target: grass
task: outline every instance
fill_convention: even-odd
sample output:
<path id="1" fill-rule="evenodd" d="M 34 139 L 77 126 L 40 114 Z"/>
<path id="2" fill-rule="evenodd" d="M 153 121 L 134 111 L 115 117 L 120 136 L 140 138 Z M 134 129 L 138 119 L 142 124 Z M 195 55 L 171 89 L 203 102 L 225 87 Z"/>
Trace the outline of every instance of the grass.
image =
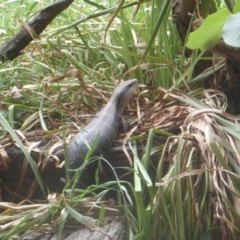
<path id="1" fill-rule="evenodd" d="M 30 164 L 41 187 L 45 191 L 38 169 L 26 149 L 23 139 L 29 140 L 34 128 L 43 135 L 36 135 L 30 141 L 37 142 L 44 137 L 62 136 L 55 147 L 62 146 L 67 137 L 77 131 L 74 126 L 86 124 L 86 116 L 96 113 L 107 100 L 119 79 L 137 78 L 142 85 L 131 103 L 132 132 L 122 140 L 127 143 L 133 155 L 130 160 L 133 164 L 132 168 L 127 168 L 134 176 L 134 183 L 119 180 L 114 168 L 108 163 L 115 176 L 115 181 L 89 186 L 85 189 L 67 185 L 61 194 L 48 193 L 48 203 L 36 204 L 27 201 L 19 204 L 7 203 L 0 203 L 1 213 L 1 239 L 18 238 L 26 230 L 40 227 L 53 228 L 60 236 L 65 226 L 75 220 L 92 229 L 99 229 L 95 222 L 101 223 L 113 216 L 125 216 L 129 223 L 129 239 L 211 239 L 223 236 L 227 239 L 238 239 L 240 234 L 239 223 L 239 162 L 240 150 L 238 146 L 240 137 L 236 117 L 226 114 L 227 100 L 222 93 L 197 87 L 212 73 L 212 68 L 193 78 L 194 65 L 204 54 L 197 51 L 188 59 L 184 57 L 185 48 L 181 44 L 171 18 L 169 1 L 146 1 L 140 5 L 133 1 L 120 1 L 118 6 L 114 1 L 76 1 L 50 24 L 38 40 L 31 43 L 17 59 L 1 65 L 0 75 L 1 103 L 6 109 L 1 112 L 2 134 L 8 132 L 22 149 Z M 2 47 L 21 27 L 18 18 L 26 22 L 51 1 L 38 2 L 26 1 L 8 1 L 0 4 L 0 14 L 3 24 L 0 29 Z M 117 204 L 103 198 L 110 191 L 114 191 L 118 197 Z M 154 165 L 153 158 L 157 153 L 160 161 Z M 141 155 L 137 149 L 139 143 L 144 146 Z M 76 177 L 80 178 L 84 168 L 82 167 Z M 95 177 L 98 184 L 98 171 Z M 215 69 L 223 67 L 216 64 Z M 93 164 L 87 160 L 85 164 Z M 97 170 L 101 172 L 101 164 Z M 127 5 L 123 10 L 121 5 Z"/>

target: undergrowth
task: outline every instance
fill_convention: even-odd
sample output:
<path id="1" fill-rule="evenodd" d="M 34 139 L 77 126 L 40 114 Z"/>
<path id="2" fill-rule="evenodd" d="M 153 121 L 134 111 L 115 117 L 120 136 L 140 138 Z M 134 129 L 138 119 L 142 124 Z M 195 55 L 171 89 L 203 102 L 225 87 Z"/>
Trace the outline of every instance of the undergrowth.
<path id="1" fill-rule="evenodd" d="M 198 60 L 202 60 L 202 52 L 196 51 L 188 58 L 184 57 L 186 49 L 180 42 L 177 31 L 172 21 L 170 1 L 120 1 L 118 6 L 115 1 L 82 1 L 78 0 L 55 19 L 40 36 L 24 49 L 23 54 L 11 62 L 1 63 L 0 76 L 0 88 L 2 133 L 9 133 L 14 142 L 3 135 L 1 143 L 4 149 L 9 144 L 18 144 L 22 149 L 37 178 L 30 192 L 39 184 L 45 194 L 47 202 L 38 204 L 26 201 L 18 204 L 1 202 L 1 239 L 17 238 L 28 229 L 42 228 L 58 230 L 58 238 L 67 224 L 75 219 L 93 230 L 100 230 L 103 222 L 118 216 L 125 216 L 129 224 L 128 239 L 210 239 L 221 234 L 230 239 L 238 239 L 240 222 L 238 207 L 239 203 L 239 139 L 237 118 L 225 113 L 227 102 L 223 93 L 199 88 L 201 82 L 211 75 L 213 70 L 209 69 L 197 76 L 193 76 L 194 66 Z M 114 87 L 122 80 L 126 80 L 132 78 L 138 78 L 140 87 L 131 102 L 130 133 L 118 138 L 127 144 L 133 157 L 128 156 L 133 165 L 124 169 L 134 175 L 134 182 L 125 181 L 119 178 L 110 164 L 106 160 L 115 176 L 114 181 L 89 186 L 84 189 L 67 184 L 62 193 L 46 193 L 38 168 L 25 147 L 36 148 L 40 139 L 58 137 L 58 140 L 45 160 L 48 161 L 58 147 L 64 148 L 64 144 L 70 135 L 78 131 L 76 126 L 87 124 L 90 115 L 94 115 L 108 100 Z M 21 21 L 27 22 L 51 1 L 7 1 L 0 4 L 0 14 L 2 22 L 0 29 L 1 47 L 22 28 Z M 103 199 L 110 190 L 116 192 L 117 200 Z M 10 166 L 10 160 L 6 157 L 1 161 Z M 217 61 L 215 69 L 222 67 Z M 84 172 L 84 165 L 77 174 Z M 140 143 L 142 147 L 142 152 L 137 148 Z M 125 6 L 122 10 L 121 3 Z"/>

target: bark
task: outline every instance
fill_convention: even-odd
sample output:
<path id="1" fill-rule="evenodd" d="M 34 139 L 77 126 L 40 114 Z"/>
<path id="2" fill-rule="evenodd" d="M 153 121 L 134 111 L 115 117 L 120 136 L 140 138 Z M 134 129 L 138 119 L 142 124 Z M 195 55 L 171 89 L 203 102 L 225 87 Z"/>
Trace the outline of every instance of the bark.
<path id="1" fill-rule="evenodd" d="M 239 69 L 240 63 L 240 48 L 230 46 L 224 43 L 225 42 L 221 39 L 220 39 L 217 45 L 212 49 L 211 50 L 213 53 L 218 54 L 226 58 L 229 62 L 228 62 L 233 68 L 235 72 L 236 72 L 240 71 L 240 67 Z"/>
<path id="2" fill-rule="evenodd" d="M 185 43 L 189 26 L 190 21 L 191 23 L 191 14 L 193 14 L 194 8 L 196 3 L 195 0 L 186 0 L 182 1 L 174 0 L 172 2 L 172 7 L 173 21 L 175 24 L 177 28 L 182 43 Z M 188 53 L 190 53 L 189 50 Z"/>
<path id="3" fill-rule="evenodd" d="M 0 172 L 0 178 L 1 182 L 0 189 L 2 188 L 2 201 L 19 202 L 27 198 L 36 199 L 45 199 L 41 190 L 38 186 L 35 190 L 32 185 L 35 181 L 35 176 L 29 164 L 25 172 L 23 172 L 24 166 L 24 155 L 21 150 L 15 146 L 11 146 L 5 150 L 12 161 L 9 168 Z M 109 165 L 102 160 L 102 166 L 103 170 L 100 174 L 100 183 L 117 180 L 115 174 L 109 166 L 111 164 L 119 178 L 133 183 L 133 171 L 124 169 L 124 167 L 130 168 L 130 164 L 124 152 L 121 144 L 115 143 L 113 147 L 108 150 L 103 156 L 109 163 Z M 56 165 L 53 161 L 49 161 L 42 175 L 43 183 L 50 192 L 54 192 L 61 193 L 64 185 L 60 180 L 61 178 L 65 178 L 65 170 L 64 166 L 61 168 L 56 167 Z M 84 177 L 82 177 L 79 187 L 83 188 L 87 188 L 88 185 L 96 184 L 95 177 L 95 173 L 97 168 L 97 164 L 91 163 L 84 171 Z M 31 154 L 36 163 L 44 162 L 46 151 L 46 147 L 48 143 L 40 148 L 40 153 L 34 152 Z M 62 162 L 64 159 L 64 152 L 62 148 L 58 150 L 55 156 L 59 158 Z M 156 166 L 160 158 L 159 153 L 157 153 L 152 156 L 152 163 Z M 151 176 L 155 176 L 156 172 L 154 167 L 150 167 Z M 140 157 L 142 152 L 142 147 L 140 145 L 138 150 Z M 108 197 L 114 198 L 117 197 L 112 195 L 111 191 Z M 128 149 L 129 154 L 132 157 L 130 150 Z M 160 145 L 156 141 L 155 144 Z"/>
<path id="4" fill-rule="evenodd" d="M 101 232 L 99 231 L 94 231 L 87 228 L 82 228 L 74 232 L 66 238 L 65 237 L 66 240 L 83 239 L 94 239 L 109 240 L 107 239 L 121 240 L 128 239 L 128 237 L 126 229 L 126 221 L 122 220 L 115 220 L 110 222 L 106 224 L 105 223 L 102 229 L 101 227 Z"/>
<path id="5" fill-rule="evenodd" d="M 1 48 L 0 53 L 0 61 L 3 62 L 14 59 L 21 54 L 21 51 L 33 40 L 32 36 L 35 38 L 43 32 L 43 31 L 47 26 L 56 16 L 67 8 L 74 0 L 60 0 L 55 2 L 54 2 L 49 6 L 44 9 L 36 16 L 29 22 L 27 28 L 30 27 L 28 30 L 24 27 L 7 43 Z"/>
<path id="6" fill-rule="evenodd" d="M 225 65 L 220 71 L 215 74 L 215 78 L 216 80 L 209 81 L 207 87 L 214 86 L 216 90 L 217 89 L 221 91 L 225 94 L 228 101 L 227 112 L 236 115 L 240 113 L 240 93 L 239 95 L 240 89 L 240 48 L 233 47 L 226 44 L 224 42 L 221 38 L 217 44 L 213 49 L 209 50 L 214 53 L 222 56 L 225 57 L 226 61 L 225 60 Z"/>
<path id="7" fill-rule="evenodd" d="M 117 240 L 123 240 L 128 239 L 127 228 L 125 219 L 118 219 L 106 222 L 105 222 L 103 226 L 99 227 L 99 231 L 93 230 L 91 230 L 86 227 L 82 226 L 78 227 L 78 230 L 68 229 L 66 229 L 62 232 L 61 239 L 69 240 L 88 239 L 108 240 L 112 239 Z M 23 240 L 53 240 L 58 239 L 58 234 L 56 233 L 48 233 L 40 228 L 39 231 L 35 231 L 29 230 L 29 235 L 26 236 L 21 239 Z"/>
<path id="8" fill-rule="evenodd" d="M 187 42 L 188 32 L 190 27 L 190 32 L 193 31 L 194 26 L 199 25 L 201 22 L 201 18 L 194 20 L 194 24 L 190 25 L 192 21 L 192 16 L 196 16 L 195 15 L 196 0 L 185 0 L 179 1 L 173 0 L 172 3 L 172 11 L 173 21 L 178 31 L 182 44 L 184 44 Z M 199 60 L 195 66 L 193 76 L 196 76 L 203 72 L 206 69 L 212 66 L 212 62 L 208 60 Z M 192 52 L 190 49 L 186 49 L 185 53 L 186 57 L 190 57 Z M 209 57 L 213 55 L 208 51 L 204 53 L 204 57 Z"/>

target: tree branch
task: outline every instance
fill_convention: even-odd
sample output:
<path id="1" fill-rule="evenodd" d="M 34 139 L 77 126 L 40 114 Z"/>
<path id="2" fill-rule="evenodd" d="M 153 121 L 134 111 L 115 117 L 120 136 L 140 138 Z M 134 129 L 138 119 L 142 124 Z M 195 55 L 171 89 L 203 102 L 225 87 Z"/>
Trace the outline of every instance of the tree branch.
<path id="1" fill-rule="evenodd" d="M 56 16 L 67 8 L 74 0 L 59 0 L 49 5 L 45 8 L 36 16 L 28 23 L 29 27 L 38 35 L 40 35 L 46 27 Z M 33 39 L 25 27 L 23 27 L 10 41 L 1 48 L 0 53 L 0 61 L 4 62 L 8 60 L 12 60 L 14 59 L 21 54 L 21 52 Z"/>

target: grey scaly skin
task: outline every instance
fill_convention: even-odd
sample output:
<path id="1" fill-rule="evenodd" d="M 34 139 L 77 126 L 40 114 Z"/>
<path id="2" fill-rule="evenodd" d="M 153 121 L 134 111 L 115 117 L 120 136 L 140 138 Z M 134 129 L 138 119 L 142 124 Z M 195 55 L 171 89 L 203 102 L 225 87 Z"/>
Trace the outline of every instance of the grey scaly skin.
<path id="1" fill-rule="evenodd" d="M 87 153 L 89 149 L 86 142 L 91 146 L 94 141 L 98 138 L 98 143 L 93 155 L 94 156 L 98 155 L 102 153 L 108 149 L 113 143 L 117 135 L 118 127 L 120 119 L 122 116 L 123 111 L 132 96 L 138 85 L 138 81 L 136 79 L 132 79 L 124 82 L 114 89 L 113 93 L 109 101 L 101 111 L 97 115 L 84 129 L 84 131 L 78 133 L 70 142 L 67 148 L 67 154 L 69 166 L 70 169 L 75 169 L 81 166 Z"/>

